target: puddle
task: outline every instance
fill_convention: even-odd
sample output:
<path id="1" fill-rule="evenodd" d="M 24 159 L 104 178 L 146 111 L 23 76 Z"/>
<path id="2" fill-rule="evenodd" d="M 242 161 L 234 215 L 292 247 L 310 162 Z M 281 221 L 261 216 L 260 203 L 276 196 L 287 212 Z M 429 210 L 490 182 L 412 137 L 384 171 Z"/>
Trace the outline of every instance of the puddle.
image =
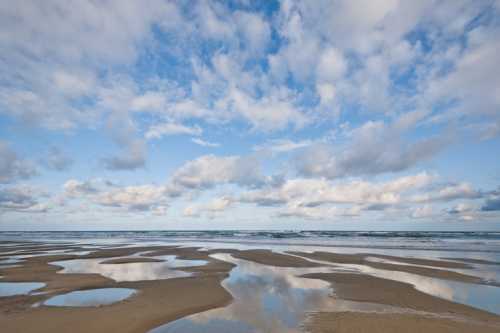
<path id="1" fill-rule="evenodd" d="M 477 284 L 427 277 L 411 273 L 378 269 L 363 265 L 330 263 L 316 260 L 309 261 L 335 266 L 335 271 L 338 271 L 337 267 L 346 270 L 356 271 L 360 273 L 391 280 L 403 282 L 411 284 L 418 290 L 427 294 L 488 311 L 493 313 L 500 314 L 500 288 L 495 286 Z"/>
<path id="2" fill-rule="evenodd" d="M 500 288 L 456 282 L 424 277 L 408 273 L 385 271 L 359 265 L 345 265 L 309 268 L 285 268 L 263 265 L 243 260 L 236 259 L 227 254 L 218 254 L 212 256 L 238 265 L 230 272 L 230 276 L 221 283 L 233 295 L 234 301 L 226 307 L 192 315 L 155 328 L 148 333 L 177 333 L 184 332 L 217 333 L 222 332 L 249 333 L 264 332 L 268 333 L 287 332 L 302 332 L 302 326 L 310 313 L 322 311 L 405 312 L 416 312 L 411 310 L 377 304 L 341 300 L 330 297 L 332 292 L 328 283 L 320 280 L 300 278 L 302 274 L 321 272 L 342 271 L 355 271 L 394 280 L 403 281 L 414 284 L 418 290 L 440 297 L 463 303 L 492 312 L 500 313 Z"/>
<path id="3" fill-rule="evenodd" d="M 19 295 L 24 295 L 28 294 L 33 291 L 41 288 L 45 286 L 45 283 L 35 282 L 0 282 L 0 297 Z"/>
<path id="4" fill-rule="evenodd" d="M 206 261 L 200 260 L 183 260 L 175 259 L 175 256 L 160 256 L 155 258 L 166 260 L 162 262 L 126 263 L 122 264 L 103 264 L 101 262 L 115 258 L 83 259 L 77 259 L 73 260 L 52 262 L 54 264 L 65 268 L 58 273 L 68 274 L 75 273 L 99 274 L 112 279 L 118 282 L 127 281 L 156 280 L 192 276 L 192 273 L 185 272 L 174 268 L 200 266 L 206 264 Z"/>
<path id="5" fill-rule="evenodd" d="M 22 261 L 22 258 L 15 256 L 13 256 L 6 259 L 1 259 L 0 261 L 0 265 L 8 265 L 18 263 Z"/>
<path id="6" fill-rule="evenodd" d="M 85 307 L 107 305 L 121 301 L 131 296 L 136 293 L 136 290 L 124 288 L 103 288 L 101 289 L 96 289 L 80 291 L 76 291 L 52 297 L 43 303 L 44 305 L 49 306 Z"/>
<path id="7" fill-rule="evenodd" d="M 412 284 L 418 290 L 431 295 L 485 310 L 493 313 L 500 314 L 500 289 L 499 287 L 446 280 L 435 278 L 431 278 L 404 272 L 391 271 L 375 269 L 361 265 L 359 268 L 363 273 L 379 277 L 408 283 Z"/>
<path id="8" fill-rule="evenodd" d="M 300 327 L 306 316 L 307 312 L 330 309 L 334 308 L 335 300 L 330 297 L 331 291 L 328 283 L 315 279 L 300 278 L 298 275 L 315 272 L 328 272 L 332 268 L 283 268 L 263 265 L 243 260 L 235 259 L 226 254 L 218 254 L 212 256 L 238 265 L 230 272 L 230 276 L 221 284 L 233 295 L 234 301 L 226 307 L 195 314 L 164 325 L 149 332 L 151 333 L 182 332 L 190 332 L 217 333 L 224 332 L 245 333 L 264 332 L 268 333 L 283 332 L 300 332 Z"/>

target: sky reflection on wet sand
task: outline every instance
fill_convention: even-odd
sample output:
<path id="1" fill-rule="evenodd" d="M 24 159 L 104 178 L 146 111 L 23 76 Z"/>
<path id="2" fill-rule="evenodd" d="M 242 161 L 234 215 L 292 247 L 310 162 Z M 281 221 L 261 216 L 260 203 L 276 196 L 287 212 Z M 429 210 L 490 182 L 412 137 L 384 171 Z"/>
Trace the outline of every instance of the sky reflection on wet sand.
<path id="1" fill-rule="evenodd" d="M 328 283 L 320 280 L 301 278 L 297 275 L 315 272 L 328 272 L 329 268 L 283 268 L 263 265 L 243 260 L 235 259 L 226 254 L 216 254 L 215 258 L 231 262 L 238 265 L 231 272 L 229 277 L 223 282 L 223 286 L 233 295 L 234 300 L 228 307 L 208 311 L 187 317 L 154 329 L 151 333 L 180 332 L 202 332 L 206 333 L 228 331 L 239 333 L 256 332 L 299 332 L 302 323 L 308 311 L 328 308 L 332 306 L 331 290 Z"/>
<path id="2" fill-rule="evenodd" d="M 60 306 L 81 307 L 107 305 L 126 299 L 131 296 L 136 292 L 134 289 L 120 288 L 102 288 L 100 289 L 96 289 L 80 291 L 76 291 L 60 295 L 55 296 L 42 303 L 48 306 Z"/>
<path id="3" fill-rule="evenodd" d="M 102 262 L 111 258 L 87 259 L 77 259 L 73 260 L 52 262 L 51 264 L 57 265 L 65 268 L 59 272 L 63 274 L 82 273 L 92 273 L 99 274 L 112 279 L 118 282 L 127 281 L 156 280 L 191 276 L 192 274 L 184 271 L 173 269 L 177 268 L 203 265 L 207 262 L 200 260 L 183 260 L 175 259 L 175 256 L 162 256 L 154 258 L 165 260 L 164 262 L 144 262 L 113 264 L 103 264 Z"/>
<path id="4" fill-rule="evenodd" d="M 407 310 L 375 304 L 345 301 L 330 297 L 332 292 L 327 282 L 319 280 L 300 278 L 300 275 L 314 272 L 355 271 L 390 279 L 411 283 L 420 291 L 433 295 L 498 313 L 500 312 L 499 297 L 500 288 L 496 287 L 463 283 L 424 277 L 413 274 L 373 269 L 365 266 L 357 265 L 343 265 L 314 268 L 284 268 L 263 265 L 233 258 L 229 255 L 218 254 L 213 257 L 237 264 L 222 285 L 234 296 L 234 302 L 224 308 L 212 310 L 186 317 L 154 329 L 149 333 L 166 333 L 189 332 L 217 333 L 224 331 L 239 333 L 262 332 L 301 332 L 301 326 L 309 313 L 319 311 L 376 311 L 399 312 Z"/>
<path id="5" fill-rule="evenodd" d="M 41 288 L 45 286 L 45 283 L 35 282 L 0 282 L 0 297 L 4 297 L 8 296 L 28 294 L 33 291 Z"/>
<path id="6" fill-rule="evenodd" d="M 352 302 L 331 298 L 332 290 L 329 284 L 321 280 L 301 278 L 304 273 L 355 272 L 413 284 L 417 290 L 439 297 L 483 309 L 500 315 L 500 287 L 481 285 L 431 278 L 409 273 L 377 269 L 362 265 L 356 265 L 324 263 L 326 267 L 302 268 L 286 268 L 263 265 L 248 261 L 236 259 L 227 254 L 217 254 L 212 257 L 233 263 L 237 265 L 222 284 L 234 297 L 234 301 L 226 307 L 207 311 L 183 318 L 156 328 L 149 333 L 194 332 L 213 333 L 226 332 L 242 333 L 253 332 L 299 332 L 309 313 L 319 311 L 407 311 L 402 309 L 367 303 Z M 124 281 L 156 280 L 191 276 L 192 274 L 175 268 L 205 265 L 207 261 L 197 260 L 180 260 L 172 255 L 154 257 L 165 262 L 143 262 L 116 264 L 107 264 L 101 263 L 114 258 L 78 259 L 50 263 L 63 267 L 60 274 L 85 273 L 100 274 L 119 282 Z M 398 255 L 422 258 L 459 257 L 483 259 L 493 261 L 498 260 L 498 254 L 485 252 L 470 253 L 455 251 L 448 251 L 405 249 L 398 250 L 396 254 L 394 249 L 317 247 L 298 245 L 259 245 L 206 242 L 194 242 L 183 246 L 205 246 L 209 248 L 269 248 L 277 252 L 284 253 L 288 250 L 309 252 L 316 251 L 327 251 L 342 253 L 365 253 Z M 110 304 L 131 296 L 135 290 L 115 288 L 104 288 L 94 290 L 78 291 L 56 296 L 46 301 L 44 305 L 63 306 L 92 306 Z M 499 281 L 500 265 L 471 264 L 471 269 L 445 269 Z M 0 283 L 0 296 L 5 296 L 1 289 L 19 294 L 29 293 L 45 285 L 41 282 L 31 289 L 26 286 L 26 290 L 19 292 L 21 284 L 11 283 Z M 21 263 L 27 257 L 44 255 L 40 253 L 33 255 L 23 255 L 15 251 L 10 255 L 1 259 L 4 264 Z M 44 254 L 69 253 L 84 255 L 89 251 L 48 250 Z M 370 261 L 375 261 L 401 265 L 411 265 L 391 260 L 372 257 Z M 146 258 L 138 253 L 133 256 L 119 258 Z M 132 241 L 126 247 L 139 244 Z M 99 245 L 92 245 L 94 249 Z"/>

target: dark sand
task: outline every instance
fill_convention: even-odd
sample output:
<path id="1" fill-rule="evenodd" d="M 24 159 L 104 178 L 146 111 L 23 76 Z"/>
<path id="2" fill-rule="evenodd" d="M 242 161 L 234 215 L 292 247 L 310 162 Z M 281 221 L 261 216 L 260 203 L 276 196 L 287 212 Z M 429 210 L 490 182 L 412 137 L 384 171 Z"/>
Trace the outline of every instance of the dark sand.
<path id="1" fill-rule="evenodd" d="M 181 255 L 186 259 L 202 259 L 208 261 L 205 266 L 185 268 L 197 275 L 190 277 L 164 280 L 129 282 L 117 282 L 96 274 L 57 274 L 61 267 L 49 264 L 50 261 L 75 259 L 75 256 L 67 255 L 35 257 L 27 259 L 21 267 L 0 269 L 4 281 L 34 281 L 45 282 L 47 286 L 39 290 L 47 293 L 42 295 L 0 297 L 0 312 L 1 332 L 112 332 L 145 332 L 157 326 L 184 316 L 226 305 L 231 301 L 232 297 L 220 284 L 234 265 L 208 257 L 208 254 L 186 249 L 179 250 L 172 247 L 161 249 L 170 254 Z M 81 307 L 77 308 L 40 306 L 33 308 L 33 304 L 44 301 L 52 296 L 70 291 L 104 287 L 131 288 L 139 292 L 127 300 L 101 307 Z M 123 251 L 113 250 L 77 258 L 100 257 L 108 255 L 116 256 L 118 252 L 132 254 L 145 249 L 123 249 Z"/>
<path id="2" fill-rule="evenodd" d="M 313 333 L 400 333 L 404 332 L 409 333 L 478 333 L 498 333 L 500 328 L 475 322 L 462 322 L 453 320 L 422 315 L 406 314 L 392 314 L 349 312 L 327 313 L 322 312 L 312 315 L 305 327 L 307 331 Z"/>
<path id="3" fill-rule="evenodd" d="M 318 267 L 322 265 L 320 265 L 304 259 L 296 257 L 283 254 L 277 253 L 267 250 L 247 250 L 243 251 L 236 251 L 232 252 L 233 257 L 237 258 L 256 262 L 261 264 L 274 266 L 281 267 Z"/>
<path id="4" fill-rule="evenodd" d="M 144 263 L 159 262 L 163 262 L 165 261 L 161 259 L 149 258 L 144 257 L 146 258 L 121 258 L 105 260 L 106 261 L 101 262 L 101 264 L 117 264 L 136 263 Z"/>
<path id="5" fill-rule="evenodd" d="M 289 252 L 292 254 L 315 260 L 323 261 L 342 264 L 354 264 L 363 265 L 377 269 L 404 272 L 430 277 L 457 281 L 469 283 L 473 283 L 490 285 L 494 285 L 498 286 L 498 283 L 485 280 L 479 277 L 465 274 L 444 269 L 440 269 L 428 267 L 416 266 L 425 264 L 429 266 L 448 268 L 472 268 L 468 264 L 446 261 L 440 262 L 436 260 L 397 257 L 393 256 L 389 256 L 362 254 L 341 254 L 326 252 L 302 253 L 304 252 Z M 400 265 L 393 263 L 386 263 L 370 261 L 366 259 L 368 257 L 377 257 L 406 263 L 411 265 Z"/>
<path id="6" fill-rule="evenodd" d="M 493 265 L 500 265 L 500 262 L 496 262 L 492 261 L 479 259 L 467 258 L 444 258 L 442 259 L 449 260 L 453 260 L 462 261 L 468 263 L 476 264 Z"/>

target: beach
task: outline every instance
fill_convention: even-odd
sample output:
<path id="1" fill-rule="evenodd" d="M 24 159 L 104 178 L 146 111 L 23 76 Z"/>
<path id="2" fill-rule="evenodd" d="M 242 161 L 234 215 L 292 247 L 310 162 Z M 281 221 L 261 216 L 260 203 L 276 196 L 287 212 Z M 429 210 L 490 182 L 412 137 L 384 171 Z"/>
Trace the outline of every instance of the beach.
<path id="1" fill-rule="evenodd" d="M 180 235 L 176 237 L 140 236 L 132 234 L 101 237 L 91 234 L 74 236 L 66 234 L 55 240 L 42 238 L 3 235 L 0 248 L 0 321 L 3 332 L 208 332 L 422 332 L 500 332 L 500 303 L 498 242 L 496 238 L 486 240 L 480 247 L 475 239 L 442 240 L 436 245 L 427 245 L 421 240 L 414 241 L 410 247 L 395 249 L 397 242 L 408 244 L 408 239 L 374 240 L 369 245 L 338 246 L 347 243 L 337 238 L 325 243 L 311 237 L 282 239 L 266 237 L 199 237 Z M 467 242 L 476 244 L 468 254 L 459 249 Z"/>

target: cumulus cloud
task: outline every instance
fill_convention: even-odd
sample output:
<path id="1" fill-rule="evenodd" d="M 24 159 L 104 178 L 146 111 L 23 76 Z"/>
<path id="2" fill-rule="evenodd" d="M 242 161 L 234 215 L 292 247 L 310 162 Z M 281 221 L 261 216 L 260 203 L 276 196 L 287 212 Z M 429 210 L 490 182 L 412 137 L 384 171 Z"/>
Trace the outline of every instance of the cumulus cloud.
<path id="1" fill-rule="evenodd" d="M 202 214 L 207 214 L 212 216 L 215 214 L 222 212 L 228 208 L 233 202 L 231 198 L 226 197 L 216 198 L 205 204 L 188 205 L 183 211 L 183 215 L 187 217 L 201 217 Z"/>
<path id="2" fill-rule="evenodd" d="M 321 143 L 316 144 L 305 150 L 296 158 L 296 166 L 300 174 L 310 177 L 325 177 L 329 179 L 351 176 L 374 175 L 391 172 L 398 172 L 406 170 L 417 165 L 421 162 L 431 158 L 449 144 L 450 140 L 449 136 L 440 136 L 427 138 L 412 142 L 405 142 L 399 129 L 392 125 L 387 125 L 382 122 L 367 122 L 360 127 L 352 130 L 348 133 L 349 143 L 337 150 L 327 144 Z"/>
<path id="3" fill-rule="evenodd" d="M 221 184 L 234 184 L 253 187 L 260 186 L 266 181 L 266 177 L 262 174 L 259 160 L 254 157 L 244 157 L 236 156 L 218 157 L 214 155 L 205 155 L 188 162 L 175 171 L 171 178 L 173 183 L 191 189 L 208 189 Z"/>
<path id="4" fill-rule="evenodd" d="M 72 197 L 78 197 L 90 194 L 94 194 L 99 191 L 98 186 L 94 181 L 81 181 L 74 179 L 70 179 L 65 182 L 63 186 L 64 191 L 67 196 Z"/>
<path id="5" fill-rule="evenodd" d="M 130 186 L 123 186 L 115 184 L 107 180 L 99 179 L 93 179 L 85 181 L 71 179 L 66 181 L 63 187 L 65 197 L 70 200 L 77 200 L 87 204 L 97 205 L 103 207 L 122 209 L 132 212 L 149 212 L 155 215 L 165 215 L 169 206 L 169 199 L 176 197 L 181 193 L 179 191 L 170 186 L 164 186 L 151 184 Z"/>
<path id="6" fill-rule="evenodd" d="M 188 5 L 171 1 L 153 0 L 146 6 L 136 2 L 111 1 L 78 3 L 25 1 L 0 5 L 0 113 L 17 126 L 38 126 L 63 136 L 74 135 L 75 141 L 85 138 L 87 128 L 112 140 L 113 151 L 106 151 L 107 144 L 95 152 L 107 171 L 136 170 L 146 166 L 149 145 L 166 136 L 175 135 L 203 147 L 220 147 L 221 156 L 205 155 L 190 161 L 175 161 L 183 165 L 156 185 L 140 185 L 139 179 L 131 179 L 132 186 L 113 186 L 97 180 L 69 180 L 64 184 L 63 197 L 90 205 L 165 215 L 173 199 L 223 186 L 236 190 L 229 196 L 185 209 L 205 217 L 237 203 L 253 204 L 279 210 L 278 215 L 323 218 L 331 216 L 355 217 L 365 213 L 376 214 L 398 209 L 406 217 L 429 217 L 437 214 L 467 216 L 496 211 L 497 196 L 465 182 L 437 183 L 433 174 L 415 171 L 433 166 L 430 162 L 451 146 L 463 141 L 492 140 L 499 135 L 500 84 L 496 69 L 499 41 L 499 8 L 486 1 L 400 1 L 394 0 L 334 1 L 283 0 L 276 6 L 262 7 L 250 2 L 201 1 Z M 0 140 L 0 184 L 27 180 L 37 173 L 34 165 Z M 51 148 L 38 161 L 49 170 L 66 170 L 72 165 L 71 147 Z M 42 211 L 44 205 L 20 190 L 11 190 L 4 201 L 17 209 Z M 254 148 L 254 155 L 241 156 L 226 144 L 204 140 L 201 136 L 234 139 Z M 32 131 L 20 130 L 19 135 L 31 136 Z"/>
<path id="7" fill-rule="evenodd" d="M 148 39 L 152 25 L 168 17 L 175 11 L 174 6 L 162 1 L 155 1 L 145 8 L 136 3 L 124 4 L 118 1 L 72 4 L 62 1 L 43 3 L 32 1 L 0 6 L 0 15 L 1 29 L 5 32 L 0 38 L 0 50 L 2 54 L 2 76 L 9 84 L 0 86 L 1 111 L 30 123 L 56 129 L 74 128 L 89 121 L 93 116 L 88 108 L 74 103 L 79 98 L 92 97 L 98 70 L 109 65 L 128 64 L 134 61 L 138 54 L 137 46 Z"/>
<path id="8" fill-rule="evenodd" d="M 462 111 L 480 109 L 493 116 L 498 106 L 496 90 L 483 88 L 499 86 L 492 72 L 498 32 L 494 20 L 474 20 L 490 8 L 485 2 L 430 2 L 410 3 L 395 1 L 368 1 L 355 5 L 347 1 L 321 1 L 312 6 L 306 1 L 281 1 L 270 20 L 268 14 L 247 4 L 233 7 L 210 1 L 183 6 L 174 2 L 153 1 L 146 9 L 135 3 L 122 4 L 116 1 L 94 4 L 69 5 L 60 1 L 47 4 L 26 3 L 0 7 L 3 36 L 0 42 L 7 66 L 3 66 L 6 82 L 14 82 L 0 90 L 6 113 L 22 119 L 36 119 L 38 123 L 53 128 L 70 128 L 101 119 L 103 111 L 95 107 L 99 105 L 102 68 L 117 68 L 122 64 L 133 65 L 144 53 L 153 58 L 152 65 L 160 57 L 155 46 L 166 42 L 153 32 L 157 29 L 172 37 L 165 53 L 181 60 L 169 71 L 168 86 L 160 89 L 152 83 L 157 77 L 136 80 L 140 88 L 125 107 L 138 112 L 160 112 L 176 117 L 195 117 L 205 120 L 245 119 L 255 130 L 281 130 L 289 126 L 300 127 L 320 119 L 310 112 L 318 106 L 326 112 L 358 106 L 383 113 L 411 111 L 418 103 L 428 107 L 444 101 L 457 101 Z M 207 43 L 220 43 L 220 47 L 209 50 L 206 57 L 197 56 Z M 311 92 L 319 97 L 318 101 L 310 100 Z M 58 87 L 57 93 L 48 88 L 53 84 Z M 462 82 L 474 82 L 473 89 Z M 82 104 L 74 102 L 82 98 L 87 102 Z M 31 31 L 39 32 L 35 39 Z M 421 45 L 427 41 L 427 50 Z"/>
<path id="9" fill-rule="evenodd" d="M 160 212 L 166 209 L 167 204 L 165 194 L 165 190 L 162 186 L 144 185 L 139 186 L 128 186 L 101 192 L 93 198 L 94 202 L 100 205 L 114 207 L 125 208 L 132 211 L 148 211 L 152 209 L 156 212 Z"/>
<path id="10" fill-rule="evenodd" d="M 45 204 L 38 202 L 38 198 L 42 193 L 31 187 L 22 185 L 17 186 L 5 187 L 0 188 L 0 212 L 12 211 L 17 212 L 26 212 L 37 213 L 49 211 L 49 207 Z"/>
<path id="11" fill-rule="evenodd" d="M 18 156 L 18 154 L 14 151 L 12 149 L 7 142 L 0 140 L 0 183 L 11 183 L 16 181 L 30 178 L 37 174 L 36 168 L 33 163 Z"/>
<path id="12" fill-rule="evenodd" d="M 451 201 L 459 199 L 477 199 L 483 197 L 483 193 L 472 188 L 471 184 L 465 183 L 458 184 L 453 184 L 445 186 L 432 193 L 428 193 L 416 195 L 412 199 L 416 202 L 426 202 L 447 201 Z"/>
<path id="13" fill-rule="evenodd" d="M 335 184 L 325 179 L 290 179 L 284 182 L 281 186 L 262 189 L 243 193 L 240 198 L 241 202 L 254 203 L 264 206 L 271 206 L 287 204 L 288 205 L 313 208 L 329 204 L 344 204 L 365 205 L 368 207 L 375 205 L 392 205 L 399 204 L 405 201 L 403 195 L 428 186 L 435 177 L 426 173 L 422 173 L 414 175 L 402 177 L 388 182 L 380 183 L 373 183 L 365 181 L 352 181 L 339 184 Z"/>

